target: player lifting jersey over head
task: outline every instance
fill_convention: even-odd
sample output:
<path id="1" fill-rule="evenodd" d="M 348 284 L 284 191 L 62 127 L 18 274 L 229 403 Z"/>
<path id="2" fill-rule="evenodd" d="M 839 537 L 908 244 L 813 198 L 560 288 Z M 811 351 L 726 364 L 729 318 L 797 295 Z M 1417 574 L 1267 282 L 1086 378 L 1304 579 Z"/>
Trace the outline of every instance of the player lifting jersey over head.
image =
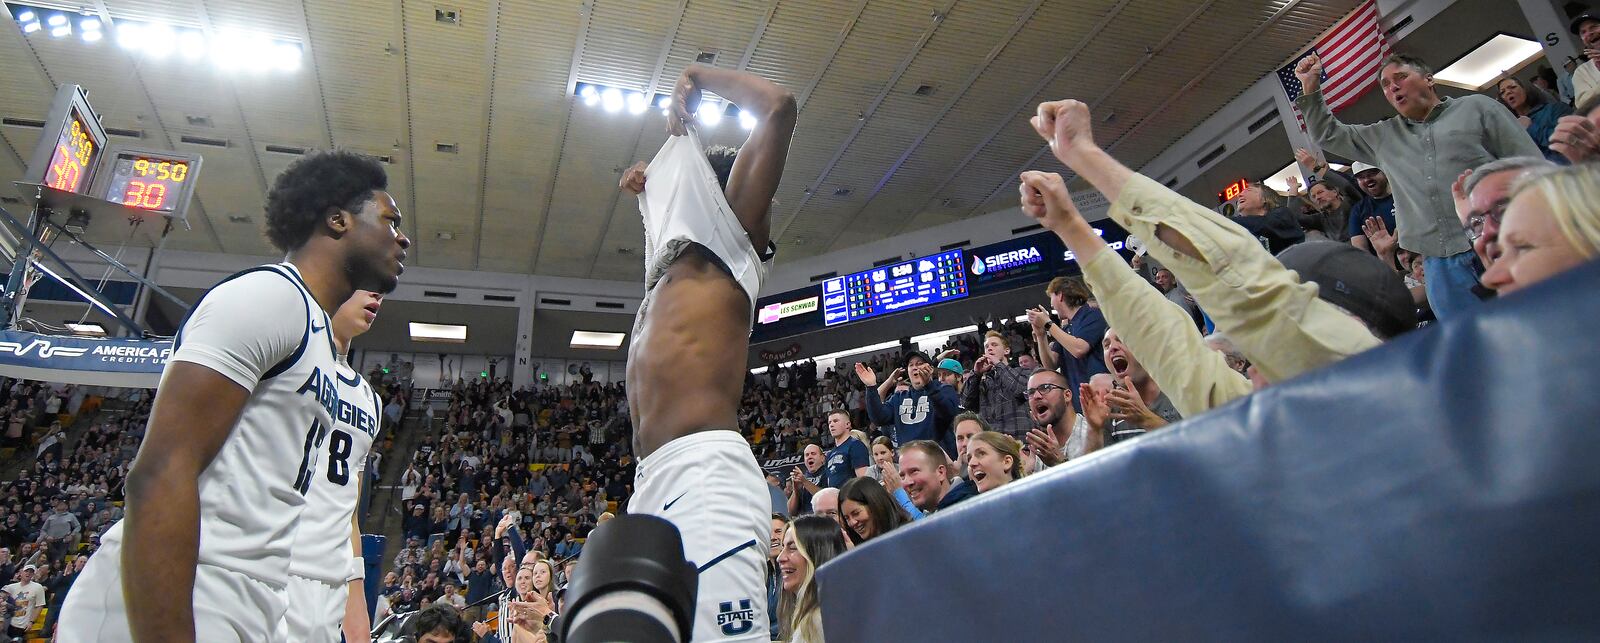
<path id="1" fill-rule="evenodd" d="M 183 323 L 156 394 L 145 438 L 126 478 L 126 517 L 109 530 L 63 607 L 57 641 L 259 642 L 279 640 L 294 532 L 311 481 L 319 475 L 320 447 L 334 423 L 339 410 L 338 363 L 327 311 L 338 309 L 358 289 L 389 292 L 396 286 L 410 240 L 400 231 L 401 215 L 386 188 L 386 173 L 376 160 L 349 152 L 330 152 L 301 158 L 278 176 L 266 202 L 267 234 L 272 244 L 287 254 L 286 262 L 247 270 L 223 280 L 204 295 Z"/>
<path id="2" fill-rule="evenodd" d="M 321 461 L 305 495 L 306 503 L 295 531 L 287 591 L 289 608 L 283 621 L 285 640 L 297 643 L 338 643 L 342 632 L 349 642 L 369 640 L 371 628 L 361 581 L 366 570 L 361 555 L 361 534 L 355 513 L 365 477 L 367 457 L 381 427 L 382 402 L 374 390 L 347 361 L 352 339 L 370 330 L 382 304 L 382 294 L 359 289 L 332 316 L 331 329 L 339 357 L 335 385 L 338 390 L 338 409 L 324 445 L 318 449 Z"/>
<path id="3" fill-rule="evenodd" d="M 774 251 L 769 239 L 771 203 L 782 173 L 796 118 L 796 101 L 787 90 L 752 74 L 692 65 L 677 80 L 668 119 L 670 138 L 649 165 L 637 164 L 625 173 L 619 188 L 639 195 L 646 236 L 646 295 L 638 313 L 626 368 L 627 393 L 634 427 L 633 449 L 639 460 L 630 511 L 666 518 L 680 529 L 688 559 L 695 562 L 700 572 L 693 640 L 767 640 L 766 555 L 771 499 L 750 447 L 738 431 L 736 412 L 742 391 L 755 300 Z M 741 149 L 703 150 L 692 122 L 703 90 L 715 93 L 758 119 Z"/>

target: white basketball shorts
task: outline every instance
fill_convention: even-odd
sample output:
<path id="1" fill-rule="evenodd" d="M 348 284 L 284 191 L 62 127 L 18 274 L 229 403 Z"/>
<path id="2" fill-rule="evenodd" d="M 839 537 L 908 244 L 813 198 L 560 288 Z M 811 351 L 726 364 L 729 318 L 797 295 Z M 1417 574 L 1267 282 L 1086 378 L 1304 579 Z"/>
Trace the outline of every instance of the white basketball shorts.
<path id="1" fill-rule="evenodd" d="M 675 439 L 640 461 L 636 470 L 635 493 L 628 505 L 631 513 L 659 516 L 673 523 L 681 531 L 686 557 L 699 569 L 699 583 L 693 635 L 694 641 L 765 641 L 769 639 L 766 585 L 766 559 L 769 552 L 771 496 L 748 443 L 738 432 L 727 430 L 706 430 Z"/>
<path id="2" fill-rule="evenodd" d="M 287 588 L 288 608 L 282 623 L 283 640 L 298 643 L 340 643 L 348 595 L 348 583 L 333 584 L 290 574 Z"/>
<path id="3" fill-rule="evenodd" d="M 208 643 L 253 643 L 282 641 L 277 629 L 287 605 L 286 593 L 238 572 L 206 564 L 196 566 L 193 598 L 196 640 Z M 63 643 L 119 643 L 132 640 L 120 576 L 120 561 L 116 551 L 101 549 L 90 561 L 70 592 L 59 622 L 57 641 Z"/>

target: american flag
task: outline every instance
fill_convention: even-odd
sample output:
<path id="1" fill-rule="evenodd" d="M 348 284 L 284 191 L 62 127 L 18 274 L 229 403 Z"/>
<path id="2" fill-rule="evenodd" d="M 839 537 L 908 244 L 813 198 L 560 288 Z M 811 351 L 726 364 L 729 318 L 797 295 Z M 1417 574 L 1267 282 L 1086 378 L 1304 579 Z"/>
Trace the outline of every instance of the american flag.
<path id="1" fill-rule="evenodd" d="M 1353 103 L 1374 86 L 1381 62 L 1390 52 L 1388 41 L 1379 22 L 1376 0 L 1369 0 L 1337 25 L 1326 35 L 1314 43 L 1311 48 L 1276 73 L 1291 104 L 1303 93 L 1303 86 L 1293 72 L 1300 61 L 1313 54 L 1319 55 L 1323 66 L 1321 85 L 1324 99 L 1334 113 Z M 1294 111 L 1301 130 L 1306 129 L 1303 116 L 1296 106 Z"/>

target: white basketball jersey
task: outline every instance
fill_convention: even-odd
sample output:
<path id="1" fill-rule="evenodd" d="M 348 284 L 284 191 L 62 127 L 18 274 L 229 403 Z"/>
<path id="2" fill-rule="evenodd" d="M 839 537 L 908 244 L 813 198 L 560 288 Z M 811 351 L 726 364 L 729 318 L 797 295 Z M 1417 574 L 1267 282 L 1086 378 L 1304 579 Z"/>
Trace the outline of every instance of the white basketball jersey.
<path id="1" fill-rule="evenodd" d="M 351 545 L 352 518 L 358 502 L 367 457 L 380 427 L 381 401 L 368 383 L 342 359 L 337 372 L 338 405 L 332 430 L 320 450 L 320 463 L 305 497 L 306 503 L 296 530 L 290 568 L 290 574 L 338 585 L 345 584 L 354 550 Z"/>
<path id="2" fill-rule="evenodd" d="M 251 392 L 239 418 L 217 455 L 199 477 L 200 525 L 199 562 L 239 572 L 280 590 L 286 586 L 294 529 L 318 466 L 320 445 L 326 439 L 339 405 L 338 363 L 326 312 L 316 303 L 295 266 L 285 263 L 252 268 L 224 279 L 203 296 L 180 328 L 170 362 L 193 362 L 220 373 Z M 122 538 L 121 522 L 109 529 L 91 564 L 117 564 Z"/>

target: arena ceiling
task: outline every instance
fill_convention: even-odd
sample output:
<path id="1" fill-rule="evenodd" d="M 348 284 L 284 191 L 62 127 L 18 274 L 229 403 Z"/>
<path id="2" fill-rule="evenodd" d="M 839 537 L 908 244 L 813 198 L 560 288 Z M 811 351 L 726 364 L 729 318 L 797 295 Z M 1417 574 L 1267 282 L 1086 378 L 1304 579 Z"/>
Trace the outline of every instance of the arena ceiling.
<path id="1" fill-rule="evenodd" d="M 625 280 L 640 279 L 641 228 L 635 204 L 614 190 L 621 168 L 652 155 L 666 137 L 658 111 L 610 113 L 575 96 L 580 83 L 655 94 L 667 92 L 679 71 L 698 58 L 759 73 L 793 90 L 800 102 L 799 125 L 775 212 L 774 230 L 788 257 L 814 255 L 1011 206 L 1017 171 L 1053 165 L 1024 119 L 1040 100 L 1074 96 L 1095 104 L 1101 142 L 1134 167 L 1143 163 L 1277 66 L 1358 4 L 1357 0 L 449 0 L 90 0 L 73 4 L 114 21 L 142 21 L 224 35 L 237 28 L 304 45 L 298 71 L 229 72 L 177 53 L 158 60 L 122 49 L 110 38 L 95 43 L 24 32 L 14 20 L 0 27 L 0 117 L 0 194 L 9 198 L 40 133 L 26 122 L 43 119 L 57 84 L 86 86 L 106 125 L 139 136 L 111 141 L 202 153 L 206 160 L 187 230 L 168 242 L 177 249 L 256 255 L 272 255 L 260 233 L 264 195 L 271 178 L 307 149 L 341 147 L 385 157 L 414 245 L 410 264 L 432 267 Z M 94 222 L 90 236 L 110 244 L 131 236 L 122 222 Z M 709 143 L 738 144 L 744 133 L 733 118 L 712 129 Z M 150 244 L 154 225 L 131 234 L 133 244 Z"/>

